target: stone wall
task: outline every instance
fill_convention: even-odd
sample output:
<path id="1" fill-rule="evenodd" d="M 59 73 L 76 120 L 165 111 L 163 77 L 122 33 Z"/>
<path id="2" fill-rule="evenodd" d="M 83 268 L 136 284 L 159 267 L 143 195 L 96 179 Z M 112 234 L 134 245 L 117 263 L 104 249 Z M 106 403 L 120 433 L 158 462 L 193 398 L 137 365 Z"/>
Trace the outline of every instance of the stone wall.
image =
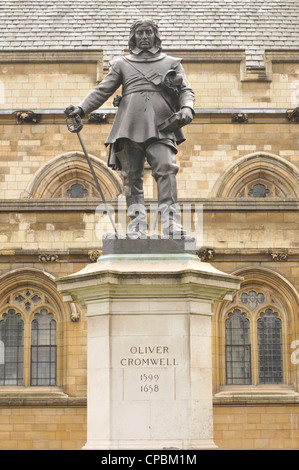
<path id="1" fill-rule="evenodd" d="M 214 441 L 220 450 L 294 450 L 298 448 L 298 405 L 286 405 L 276 406 L 263 404 L 252 406 L 214 406 Z M 79 407 L 65 408 L 59 407 L 33 407 L 27 406 L 1 409 L 0 423 L 1 437 L 1 450 L 80 450 L 86 442 L 86 407 Z"/>
<path id="2" fill-rule="evenodd" d="M 183 58 L 187 75 L 196 93 L 196 115 L 192 124 L 186 128 L 187 141 L 180 146 L 177 158 L 179 164 L 178 187 L 180 204 L 197 204 L 203 208 L 203 245 L 199 256 L 226 273 L 241 273 L 244 277 L 243 292 L 253 289 L 275 299 L 277 310 L 283 320 L 284 384 L 260 398 L 255 358 L 252 387 L 242 389 L 250 395 L 250 403 L 238 392 L 227 388 L 225 381 L 224 321 L 230 309 L 230 300 L 216 306 L 213 321 L 213 370 L 215 442 L 221 449 L 298 448 L 298 377 L 296 364 L 291 363 L 292 342 L 298 340 L 299 284 L 299 218 L 299 159 L 298 122 L 288 118 L 286 111 L 298 107 L 299 68 L 297 52 L 282 53 L 267 51 L 264 68 L 246 68 L 243 51 L 169 51 Z M 65 276 L 96 260 L 101 252 L 101 235 L 98 224 L 105 217 L 95 209 L 101 204 L 77 137 L 67 130 L 63 110 L 71 101 L 76 105 L 107 71 L 102 67 L 102 51 L 82 51 L 74 56 L 72 52 L 27 52 L 14 53 L 1 52 L 0 57 L 0 311 L 1 318 L 16 292 L 26 288 L 52 299 L 59 328 L 57 389 L 44 388 L 42 395 L 29 386 L 29 335 L 27 339 L 26 368 L 23 387 L 0 387 L 1 447 L 11 449 L 80 449 L 85 442 L 86 352 L 86 324 L 83 311 L 68 303 L 64 304 L 53 286 L 55 278 Z M 118 199 L 123 197 L 122 181 L 119 174 L 107 168 L 108 153 L 105 142 L 115 114 L 111 98 L 104 106 L 97 121 L 89 122 L 87 117 L 81 133 L 108 201 L 117 214 Z M 158 196 L 149 169 L 145 170 L 145 191 L 148 209 Z M 79 183 L 85 197 L 75 198 L 71 187 Z M 243 305 L 254 325 L 258 313 Z M 35 113 L 33 122 L 27 121 L 28 110 Z M 19 309 L 25 321 L 29 318 L 25 309 Z M 241 305 L 237 298 L 234 305 Z"/>

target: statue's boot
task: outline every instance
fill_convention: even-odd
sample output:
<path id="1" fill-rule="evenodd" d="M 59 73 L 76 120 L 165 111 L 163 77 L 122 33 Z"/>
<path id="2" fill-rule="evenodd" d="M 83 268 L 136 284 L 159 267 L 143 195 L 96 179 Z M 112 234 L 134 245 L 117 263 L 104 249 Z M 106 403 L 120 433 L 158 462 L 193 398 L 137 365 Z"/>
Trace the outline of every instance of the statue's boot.
<path id="1" fill-rule="evenodd" d="M 123 149 L 116 153 L 117 157 L 121 164 L 121 169 L 124 182 L 124 186 L 128 215 L 131 220 L 128 226 L 128 231 L 127 236 L 130 238 L 147 238 L 147 216 L 144 201 L 143 181 L 144 169 L 144 151 L 133 146 L 124 145 Z"/>
<path id="2" fill-rule="evenodd" d="M 147 160 L 151 167 L 153 176 L 157 182 L 158 200 L 158 211 L 160 212 L 162 231 L 164 235 L 173 238 L 183 238 L 187 235 L 181 224 L 181 220 L 180 209 L 177 203 L 177 188 L 176 175 L 178 171 L 178 167 L 175 158 L 176 149 L 172 146 L 158 141 L 151 144 L 146 150 Z"/>

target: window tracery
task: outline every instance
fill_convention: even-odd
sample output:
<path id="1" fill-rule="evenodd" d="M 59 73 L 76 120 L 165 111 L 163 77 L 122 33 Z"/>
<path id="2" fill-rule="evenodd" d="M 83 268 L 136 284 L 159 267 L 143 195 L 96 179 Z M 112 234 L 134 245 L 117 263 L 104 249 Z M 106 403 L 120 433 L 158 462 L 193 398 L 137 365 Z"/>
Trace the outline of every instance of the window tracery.
<path id="1" fill-rule="evenodd" d="M 98 192 L 85 157 L 82 152 L 70 152 L 56 157 L 42 166 L 33 177 L 24 193 L 24 197 L 35 198 L 99 198 Z M 106 163 L 99 158 L 89 154 L 91 160 L 97 177 L 104 194 L 107 199 L 116 198 L 123 192 L 123 183 L 120 177 L 112 170 L 108 167 Z"/>
<path id="2" fill-rule="evenodd" d="M 297 167 L 279 156 L 264 152 L 260 152 L 242 157 L 230 165 L 223 175 L 222 174 L 216 182 L 212 192 L 213 196 L 223 198 L 286 198 L 299 197 L 298 182 L 299 184 L 299 172 Z"/>
<path id="3" fill-rule="evenodd" d="M 67 198 L 74 199 L 81 198 L 79 199 L 90 198 L 94 198 L 98 197 L 98 192 L 96 186 L 91 182 L 86 179 L 81 178 L 72 179 L 68 180 L 61 184 L 57 186 L 56 190 L 54 190 L 52 194 L 52 198 Z"/>
<path id="4" fill-rule="evenodd" d="M 55 308 L 52 302 L 50 301 L 48 296 L 43 292 L 39 290 L 30 288 L 31 289 L 17 289 L 12 291 L 10 295 L 6 297 L 6 304 L 8 305 L 15 306 L 18 310 L 23 312 L 27 314 L 34 310 L 36 308 L 42 305 L 49 306 L 47 307 Z M 1 306 L 1 298 L 0 300 L 0 308 Z"/>
<path id="5" fill-rule="evenodd" d="M 22 268 L 0 276 L 0 386 L 49 386 L 62 385 L 63 346 L 61 340 L 63 320 L 69 320 L 71 309 L 65 305 L 60 298 L 54 280 L 43 272 Z"/>
<path id="6" fill-rule="evenodd" d="M 293 386 L 296 381 L 296 371 L 291 361 L 289 351 L 292 338 L 296 337 L 295 328 L 299 306 L 299 294 L 291 283 L 280 274 L 264 267 L 251 267 L 238 270 L 233 274 L 243 277 L 241 288 L 230 301 L 225 301 L 218 305 L 215 312 L 215 333 L 218 340 L 215 345 L 216 361 L 214 384 L 215 390 L 220 390 L 224 386 L 244 386 L 249 385 L 245 372 L 250 361 L 251 377 L 250 386 L 256 387 L 265 386 Z M 235 330 L 235 341 L 240 341 L 234 343 L 229 335 L 228 326 L 233 316 L 246 319 L 249 326 L 249 341 L 245 344 L 251 351 L 245 354 L 245 347 L 241 340 L 245 334 L 240 325 L 239 332 Z"/>

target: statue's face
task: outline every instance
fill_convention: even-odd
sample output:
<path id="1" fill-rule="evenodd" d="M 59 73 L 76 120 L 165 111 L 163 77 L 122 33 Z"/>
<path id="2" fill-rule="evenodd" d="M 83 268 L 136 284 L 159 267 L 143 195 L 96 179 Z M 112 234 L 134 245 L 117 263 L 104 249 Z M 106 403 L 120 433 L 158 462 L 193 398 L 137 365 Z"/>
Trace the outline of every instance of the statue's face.
<path id="1" fill-rule="evenodd" d="M 147 23 L 144 23 L 137 27 L 137 28 L 135 32 L 135 37 L 136 45 L 139 49 L 143 50 L 147 50 L 152 48 L 155 44 L 155 34 L 153 29 L 152 26 Z"/>

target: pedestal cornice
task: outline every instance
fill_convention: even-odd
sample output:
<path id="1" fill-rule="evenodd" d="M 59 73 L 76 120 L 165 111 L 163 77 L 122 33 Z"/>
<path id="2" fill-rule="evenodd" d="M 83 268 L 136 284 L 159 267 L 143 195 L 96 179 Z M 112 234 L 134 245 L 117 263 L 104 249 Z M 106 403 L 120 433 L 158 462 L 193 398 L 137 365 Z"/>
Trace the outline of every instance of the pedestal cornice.
<path id="1" fill-rule="evenodd" d="M 151 255 L 108 255 L 100 257 L 97 263 L 90 264 L 77 273 L 56 280 L 60 292 L 66 300 L 71 300 L 80 304 L 85 307 L 90 304 L 101 302 L 101 314 L 110 313 L 117 313 L 123 310 L 123 304 L 130 302 L 131 307 L 127 310 L 130 314 L 142 312 L 141 305 L 142 301 L 150 302 L 156 306 L 147 313 L 155 313 L 156 308 L 160 313 L 185 313 L 186 309 L 193 313 L 197 312 L 196 303 L 206 301 L 210 304 L 219 301 L 224 298 L 229 299 L 239 288 L 242 278 L 221 272 L 208 263 L 202 261 L 195 255 L 186 254 L 160 255 L 153 254 Z"/>

